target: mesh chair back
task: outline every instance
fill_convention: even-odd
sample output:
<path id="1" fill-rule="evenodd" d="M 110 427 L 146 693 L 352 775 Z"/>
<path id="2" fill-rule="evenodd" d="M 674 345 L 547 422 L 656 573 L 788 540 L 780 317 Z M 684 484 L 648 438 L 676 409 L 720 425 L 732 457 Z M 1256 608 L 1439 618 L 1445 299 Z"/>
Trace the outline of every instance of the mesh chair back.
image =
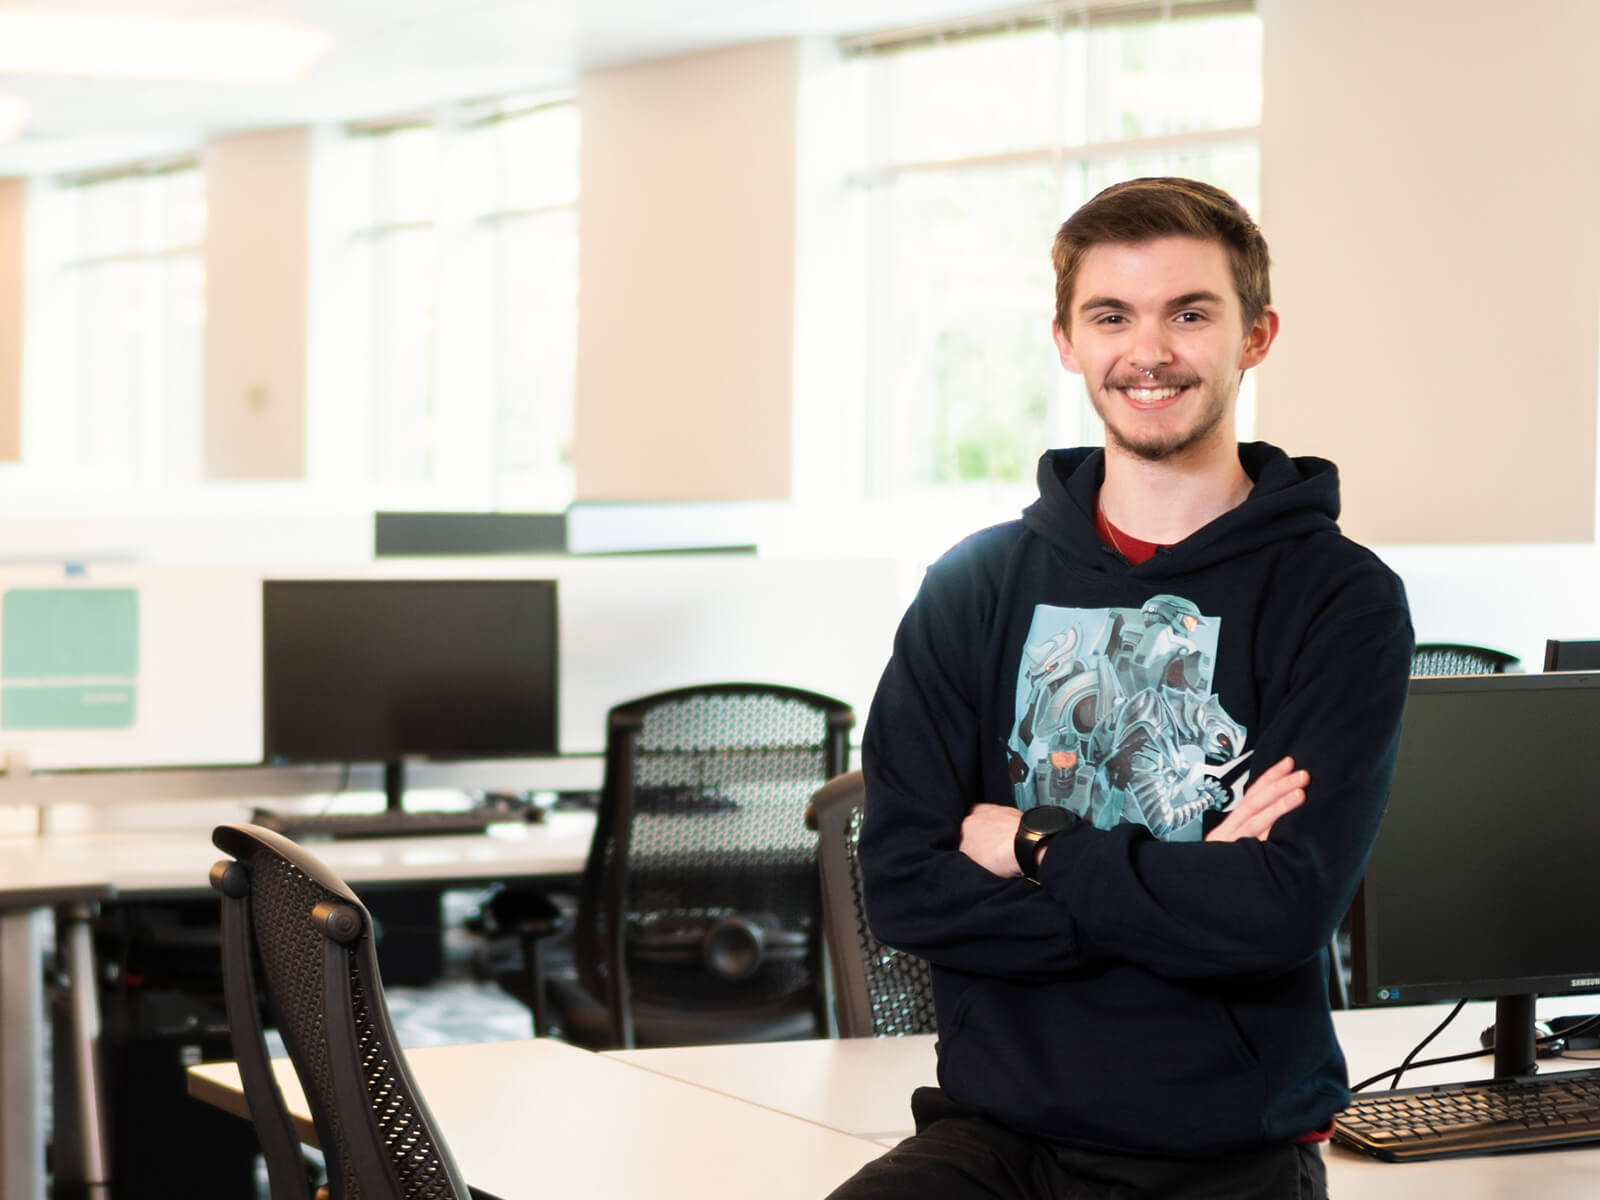
<path id="1" fill-rule="evenodd" d="M 774 685 L 722 684 L 663 692 L 619 705 L 609 715 L 605 786 L 581 893 L 575 937 L 580 978 L 590 992 L 606 1001 L 614 1045 L 633 1045 L 632 1005 L 685 1010 L 748 1010 L 810 989 L 820 995 L 819 905 L 815 866 L 815 836 L 804 826 L 804 807 L 813 790 L 845 768 L 853 713 L 845 703 L 818 694 Z"/>
<path id="2" fill-rule="evenodd" d="M 280 1153 L 288 1116 L 266 1064 L 257 991 L 263 993 L 302 1086 L 326 1160 L 332 1200 L 467 1200 L 469 1192 L 409 1073 L 388 1016 L 374 952 L 371 917 L 354 893 L 324 864 L 289 840 L 258 826 L 223 825 L 214 830 L 213 843 L 236 860 L 213 868 L 212 882 L 223 895 L 224 978 L 230 1031 L 250 1110 L 267 1155 L 273 1199 L 307 1196 L 303 1166 Z"/>
<path id="3" fill-rule="evenodd" d="M 852 771 L 829 782 L 814 796 L 809 816 L 818 831 L 818 863 L 828 950 L 833 973 L 839 1034 L 844 1037 L 905 1035 L 937 1032 L 931 975 L 927 961 L 886 945 L 875 936 L 867 922 L 859 857 L 859 838 L 864 815 L 865 788 L 860 771 Z"/>
<path id="4" fill-rule="evenodd" d="M 1450 643 L 1419 643 L 1414 650 L 1411 672 L 1412 676 L 1442 676 L 1504 673 L 1515 668 L 1520 660 L 1515 656 L 1495 649 L 1474 645 Z"/>

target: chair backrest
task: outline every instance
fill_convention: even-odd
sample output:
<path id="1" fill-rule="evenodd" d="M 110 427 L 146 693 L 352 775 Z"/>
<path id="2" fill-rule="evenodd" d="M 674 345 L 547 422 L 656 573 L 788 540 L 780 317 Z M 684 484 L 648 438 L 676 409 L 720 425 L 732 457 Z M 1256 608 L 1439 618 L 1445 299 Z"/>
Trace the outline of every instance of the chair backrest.
<path id="1" fill-rule="evenodd" d="M 326 1160 L 331 1200 L 406 1198 L 420 1200 L 468 1200 L 469 1192 L 412 1078 L 388 1017 L 373 945 L 371 917 L 354 893 L 317 858 L 275 832 L 253 825 L 221 825 L 213 833 L 214 844 L 234 859 L 214 865 L 210 881 L 222 897 L 222 945 L 225 1001 L 232 1042 L 247 1100 L 268 1167 L 272 1200 L 305 1200 L 310 1191 L 287 1109 L 269 1068 L 258 996 L 263 994 L 300 1080 Z"/>
<path id="2" fill-rule="evenodd" d="M 811 990 L 820 1022 L 825 1014 L 814 835 L 804 825 L 805 804 L 818 785 L 846 769 L 853 711 L 840 700 L 799 689 L 769 684 L 725 683 L 671 690 L 620 704 L 609 713 L 604 783 L 595 834 L 580 889 L 574 952 L 583 985 L 607 1007 L 612 1045 L 634 1045 L 634 1003 L 684 1011 L 749 1008 Z"/>
<path id="3" fill-rule="evenodd" d="M 1491 648 L 1476 645 L 1453 643 L 1418 643 L 1414 649 L 1411 671 L 1412 676 L 1436 676 L 1504 673 L 1517 669 L 1520 661 L 1517 656 Z"/>
<path id="4" fill-rule="evenodd" d="M 858 850 L 861 823 L 864 815 L 865 791 L 861 771 L 851 771 L 828 782 L 813 797 L 807 819 L 818 830 L 818 864 L 827 945 L 832 969 L 839 1035 L 846 1037 L 893 1036 L 936 1032 L 930 965 L 925 960 L 883 944 L 872 932 L 866 918 Z"/>
<path id="5" fill-rule="evenodd" d="M 1600 641 L 1588 640 L 1567 640 L 1547 639 L 1543 668 L 1547 672 L 1555 671 L 1592 670 L 1600 669 Z"/>

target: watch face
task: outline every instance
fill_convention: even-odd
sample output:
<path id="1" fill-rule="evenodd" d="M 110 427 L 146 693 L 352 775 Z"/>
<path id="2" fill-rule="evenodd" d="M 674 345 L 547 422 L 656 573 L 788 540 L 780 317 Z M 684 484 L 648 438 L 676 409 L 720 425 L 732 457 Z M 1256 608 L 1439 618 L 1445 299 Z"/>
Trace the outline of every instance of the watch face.
<path id="1" fill-rule="evenodd" d="M 1022 827 L 1033 834 L 1048 835 L 1057 833 L 1066 828 L 1074 816 L 1068 809 L 1057 806 L 1039 806 L 1025 811 L 1021 819 Z"/>

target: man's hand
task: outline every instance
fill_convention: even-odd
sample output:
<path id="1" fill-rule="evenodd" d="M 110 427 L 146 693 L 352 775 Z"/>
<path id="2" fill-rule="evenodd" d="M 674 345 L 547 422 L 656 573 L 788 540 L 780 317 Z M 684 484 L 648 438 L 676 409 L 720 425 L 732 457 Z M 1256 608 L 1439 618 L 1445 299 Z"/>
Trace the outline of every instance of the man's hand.
<path id="1" fill-rule="evenodd" d="M 959 850 L 992 874 L 1005 878 L 1020 878 L 1021 874 L 1015 855 L 1015 837 L 1020 824 L 1021 812 L 1013 807 L 980 802 L 972 808 L 962 822 Z"/>
<path id="2" fill-rule="evenodd" d="M 1242 797 L 1221 823 L 1205 836 L 1205 842 L 1230 842 L 1252 838 L 1264 841 L 1278 818 L 1302 804 L 1306 797 L 1305 789 L 1309 783 L 1309 773 L 1304 770 L 1296 770 L 1292 758 L 1286 756 L 1252 781 Z"/>

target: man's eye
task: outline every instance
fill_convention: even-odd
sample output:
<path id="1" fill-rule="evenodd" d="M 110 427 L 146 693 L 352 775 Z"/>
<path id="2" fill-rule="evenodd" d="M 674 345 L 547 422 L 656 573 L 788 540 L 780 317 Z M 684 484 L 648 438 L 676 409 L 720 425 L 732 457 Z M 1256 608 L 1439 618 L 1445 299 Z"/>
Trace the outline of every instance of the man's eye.
<path id="1" fill-rule="evenodd" d="M 1101 325 L 1118 324 L 1124 323 L 1125 318 L 1119 314 L 1112 313 L 1104 315 L 1097 319 L 1096 323 Z"/>
<path id="2" fill-rule="evenodd" d="M 1198 323 L 1205 320 L 1205 314 L 1193 311 L 1187 311 L 1177 315 L 1176 320 L 1180 323 Z"/>

